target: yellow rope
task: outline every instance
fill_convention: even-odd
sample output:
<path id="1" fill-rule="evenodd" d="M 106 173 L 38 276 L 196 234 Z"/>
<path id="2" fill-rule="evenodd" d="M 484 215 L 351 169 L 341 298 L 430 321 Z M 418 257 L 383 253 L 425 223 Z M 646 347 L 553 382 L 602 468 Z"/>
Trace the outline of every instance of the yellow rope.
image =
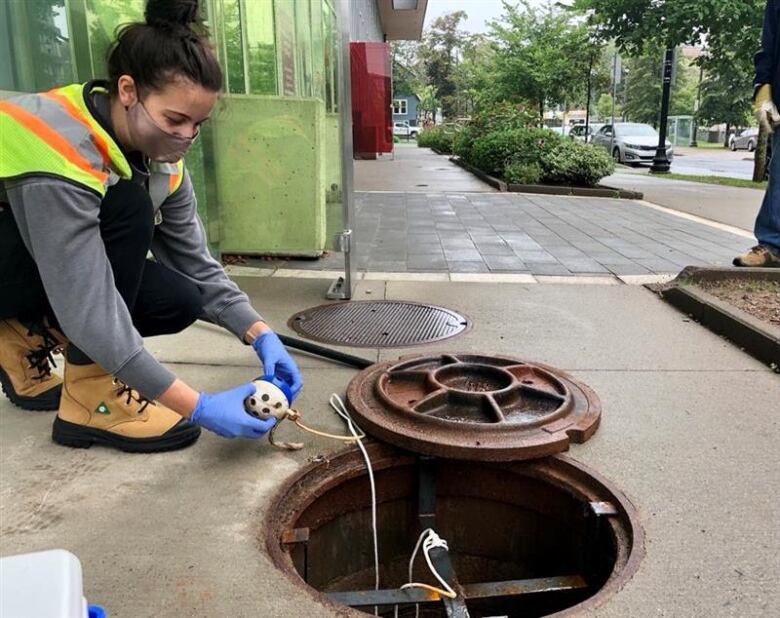
<path id="1" fill-rule="evenodd" d="M 276 423 L 269 433 L 269 442 L 275 447 L 286 450 L 299 450 L 303 448 L 303 443 L 297 443 L 285 442 L 277 443 L 275 440 L 275 431 L 280 425 L 282 420 L 286 419 L 291 421 L 302 430 L 311 434 L 331 439 L 347 442 L 356 442 L 365 437 L 364 433 L 360 430 L 358 436 L 337 435 L 317 430 L 306 425 L 300 420 L 301 415 L 299 411 L 290 408 L 285 415 Z"/>
<path id="2" fill-rule="evenodd" d="M 434 586 L 422 583 L 408 583 L 401 586 L 401 589 L 418 588 L 422 588 L 436 593 L 440 596 L 445 597 L 452 599 L 456 598 L 458 595 Z"/>

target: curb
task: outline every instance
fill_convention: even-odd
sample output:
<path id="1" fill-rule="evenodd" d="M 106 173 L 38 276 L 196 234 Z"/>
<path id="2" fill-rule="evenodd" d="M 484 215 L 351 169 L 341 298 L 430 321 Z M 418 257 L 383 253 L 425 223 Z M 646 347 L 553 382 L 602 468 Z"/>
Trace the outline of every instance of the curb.
<path id="1" fill-rule="evenodd" d="M 698 322 L 713 332 L 726 338 L 750 355 L 769 366 L 780 374 L 780 331 L 736 307 L 719 299 L 705 291 L 694 286 L 696 282 L 736 279 L 772 281 L 780 281 L 780 270 L 775 272 L 768 269 L 746 268 L 702 268 L 689 266 L 685 268 L 675 280 L 665 285 L 647 285 L 648 289 L 656 292 L 671 305 L 694 318 Z"/>
<path id="2" fill-rule="evenodd" d="M 613 198 L 619 199 L 638 200 L 644 199 L 644 194 L 640 192 L 625 190 L 604 185 L 598 185 L 594 187 L 580 187 L 568 185 L 545 185 L 533 184 L 529 185 L 509 183 L 494 177 L 456 157 L 449 157 L 450 161 L 476 176 L 483 181 L 502 192 L 511 192 L 550 195 L 588 197 Z"/>

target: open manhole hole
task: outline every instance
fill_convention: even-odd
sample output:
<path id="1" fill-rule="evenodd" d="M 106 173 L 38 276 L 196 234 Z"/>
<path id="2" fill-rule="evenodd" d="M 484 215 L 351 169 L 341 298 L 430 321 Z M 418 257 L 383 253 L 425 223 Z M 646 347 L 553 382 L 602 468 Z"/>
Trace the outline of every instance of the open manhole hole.
<path id="1" fill-rule="evenodd" d="M 266 543 L 274 563 L 319 600 L 342 613 L 347 605 L 361 612 L 390 616 L 435 618 L 447 616 L 544 616 L 558 612 L 584 613 L 602 603 L 633 575 L 643 554 L 643 535 L 631 503 L 604 479 L 577 462 L 559 455 L 535 461 L 502 463 L 437 460 L 410 454 L 380 442 L 367 445 L 377 482 L 380 590 L 374 590 L 373 548 L 369 484 L 364 461 L 358 449 L 350 449 L 298 473 L 274 499 L 266 521 Z M 424 589 L 400 589 L 408 580 L 408 563 L 420 531 L 432 527 L 448 542 L 449 551 L 430 552 L 434 564 L 459 593 L 454 601 Z M 412 577 L 417 582 L 436 583 L 419 556 Z"/>
<path id="2" fill-rule="evenodd" d="M 348 405 L 359 426 L 374 436 L 403 448 L 425 454 L 451 458 L 504 461 L 536 458 L 568 450 L 570 442 L 583 442 L 591 437 L 598 427 L 601 411 L 600 400 L 590 388 L 558 369 L 508 356 L 465 354 L 419 355 L 372 365 L 353 378 L 347 389 Z"/>
<path id="3" fill-rule="evenodd" d="M 411 346 L 444 340 L 465 332 L 471 326 L 467 318 L 451 310 L 438 306 L 402 301 L 353 301 L 327 304 L 305 310 L 292 316 L 288 322 L 289 326 L 298 333 L 312 340 L 331 344 L 358 347 L 387 348 Z"/>

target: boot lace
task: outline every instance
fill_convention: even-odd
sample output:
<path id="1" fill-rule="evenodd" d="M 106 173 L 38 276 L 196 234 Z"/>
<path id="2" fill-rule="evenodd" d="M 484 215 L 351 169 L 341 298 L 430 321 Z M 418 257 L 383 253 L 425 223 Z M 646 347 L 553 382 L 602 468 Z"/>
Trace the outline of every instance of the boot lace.
<path id="1" fill-rule="evenodd" d="M 51 376 L 51 366 L 57 367 L 53 357 L 53 353 L 61 351 L 61 347 L 59 343 L 45 327 L 33 325 L 28 327 L 27 336 L 30 337 L 37 335 L 41 337 L 43 342 L 37 349 L 33 350 L 25 355 L 29 364 L 29 368 L 33 369 L 38 373 L 31 379 L 43 381 Z"/>
<path id="2" fill-rule="evenodd" d="M 140 404 L 140 408 L 138 409 L 137 414 L 141 415 L 149 405 L 155 405 L 154 402 L 144 397 L 137 391 L 133 389 L 116 378 L 113 379 L 113 384 L 118 387 L 116 393 L 117 397 L 126 396 L 125 404 L 129 405 L 133 402 Z"/>

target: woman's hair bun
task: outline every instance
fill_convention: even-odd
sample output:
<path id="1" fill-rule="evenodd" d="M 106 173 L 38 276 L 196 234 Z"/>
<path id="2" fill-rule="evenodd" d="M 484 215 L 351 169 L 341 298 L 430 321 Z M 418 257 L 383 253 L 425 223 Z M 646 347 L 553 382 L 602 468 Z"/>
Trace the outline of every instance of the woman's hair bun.
<path id="1" fill-rule="evenodd" d="M 199 0 L 148 0 L 145 11 L 145 19 L 147 24 L 152 27 L 174 29 L 178 27 L 190 28 L 194 26 L 200 26 L 202 22 L 199 10 Z"/>

